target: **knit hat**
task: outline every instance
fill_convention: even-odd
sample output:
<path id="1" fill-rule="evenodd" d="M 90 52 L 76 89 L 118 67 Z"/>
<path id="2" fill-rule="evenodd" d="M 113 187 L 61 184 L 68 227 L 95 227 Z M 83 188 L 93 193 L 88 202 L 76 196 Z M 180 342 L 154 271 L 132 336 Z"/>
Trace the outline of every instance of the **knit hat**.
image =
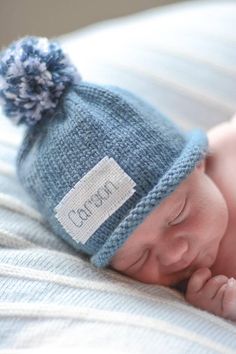
<path id="1" fill-rule="evenodd" d="M 189 132 L 185 132 L 173 122 L 147 103 L 126 90 L 113 86 L 101 86 L 83 81 L 75 68 L 63 52 L 58 43 L 49 41 L 45 38 L 25 37 L 12 45 L 1 54 L 0 67 L 0 76 L 1 80 L 0 95 L 6 115 L 16 124 L 26 124 L 25 135 L 17 156 L 17 174 L 23 186 L 35 202 L 39 210 L 54 232 L 79 251 L 89 255 L 91 262 L 98 267 L 107 266 L 115 253 L 124 243 L 129 236 L 160 203 L 165 198 L 172 193 L 206 155 L 208 144 L 206 134 L 199 129 Z"/>

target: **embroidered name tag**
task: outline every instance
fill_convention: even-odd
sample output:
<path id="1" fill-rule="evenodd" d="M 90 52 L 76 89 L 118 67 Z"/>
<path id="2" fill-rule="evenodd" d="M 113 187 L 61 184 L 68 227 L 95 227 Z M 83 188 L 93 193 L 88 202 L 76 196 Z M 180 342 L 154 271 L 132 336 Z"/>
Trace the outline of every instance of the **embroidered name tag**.
<path id="1" fill-rule="evenodd" d="M 98 228 L 118 209 L 134 194 L 136 184 L 125 172 L 114 159 L 106 156 L 84 176 L 75 185 L 63 198 L 55 208 L 56 217 L 61 224 L 74 240 L 83 244 L 87 241 Z"/>

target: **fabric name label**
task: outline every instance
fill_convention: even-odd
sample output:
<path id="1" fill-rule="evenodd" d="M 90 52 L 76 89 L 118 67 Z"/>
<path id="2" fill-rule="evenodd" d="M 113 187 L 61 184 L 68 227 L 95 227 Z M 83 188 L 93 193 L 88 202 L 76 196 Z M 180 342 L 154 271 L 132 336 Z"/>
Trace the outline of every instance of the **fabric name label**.
<path id="1" fill-rule="evenodd" d="M 125 172 L 114 159 L 106 156 L 98 163 L 84 176 L 74 186 L 63 198 L 55 208 L 56 217 L 64 228 L 76 242 L 81 242 L 83 245 L 101 225 L 134 194 L 136 184 Z"/>

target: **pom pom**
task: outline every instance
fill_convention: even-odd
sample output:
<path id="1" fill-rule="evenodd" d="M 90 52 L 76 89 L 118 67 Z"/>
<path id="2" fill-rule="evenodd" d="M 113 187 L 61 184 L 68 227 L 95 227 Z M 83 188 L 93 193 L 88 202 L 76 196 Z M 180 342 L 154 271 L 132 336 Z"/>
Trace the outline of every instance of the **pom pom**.
<path id="1" fill-rule="evenodd" d="M 15 42 L 1 54 L 0 63 L 0 96 L 5 114 L 12 119 L 15 124 L 25 123 L 28 125 L 34 125 L 43 117 L 53 113 L 63 92 L 70 84 L 79 82 L 81 78 L 75 67 L 69 61 L 57 42 L 49 42 L 46 38 L 32 37 L 26 37 L 16 42 Z"/>

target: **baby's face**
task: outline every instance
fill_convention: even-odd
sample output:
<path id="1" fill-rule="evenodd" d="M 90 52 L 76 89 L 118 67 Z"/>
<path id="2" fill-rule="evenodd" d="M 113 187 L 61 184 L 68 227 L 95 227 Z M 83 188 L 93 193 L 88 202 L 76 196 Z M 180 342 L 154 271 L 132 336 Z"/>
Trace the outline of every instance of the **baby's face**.
<path id="1" fill-rule="evenodd" d="M 204 172 L 204 162 L 202 162 L 185 181 L 180 184 L 177 189 L 146 217 L 143 223 L 138 226 L 123 245 L 116 253 L 112 259 L 111 263 L 111 267 L 133 278 L 146 283 L 154 283 L 164 285 L 173 285 L 187 278 L 197 269 L 201 267 L 211 267 L 215 261 L 219 246 L 227 227 L 228 221 L 228 210 L 224 197 L 216 185 Z"/>

